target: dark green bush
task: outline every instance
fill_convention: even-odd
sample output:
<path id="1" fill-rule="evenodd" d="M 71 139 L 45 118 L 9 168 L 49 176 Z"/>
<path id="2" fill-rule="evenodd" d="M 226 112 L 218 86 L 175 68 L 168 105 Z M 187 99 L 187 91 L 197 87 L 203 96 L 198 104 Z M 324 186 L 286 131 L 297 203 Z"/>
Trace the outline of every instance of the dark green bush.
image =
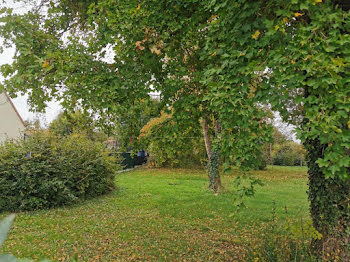
<path id="1" fill-rule="evenodd" d="M 108 156 L 109 153 L 101 143 L 97 143 L 79 134 L 73 134 L 67 137 L 56 137 L 48 132 L 37 132 L 28 139 L 24 141 L 7 142 L 0 147 L 0 211 L 8 211 L 31 210 L 55 207 L 69 204 L 75 202 L 80 199 L 85 199 L 104 194 L 110 191 L 114 188 L 114 182 L 115 172 L 118 168 L 114 159 Z"/>
<path id="2" fill-rule="evenodd" d="M 265 156 L 264 157 L 263 153 L 259 153 L 256 158 L 256 164 L 252 166 L 256 167 L 255 168 L 255 170 L 266 170 L 267 166 L 267 160 Z"/>
<path id="3" fill-rule="evenodd" d="M 288 141 L 281 144 L 279 144 L 274 147 L 274 150 L 272 154 L 272 160 L 274 165 L 289 166 L 294 166 L 305 165 L 305 150 L 302 145 L 296 143 L 292 141 Z"/>
<path id="4" fill-rule="evenodd" d="M 266 170 L 267 164 L 267 158 L 262 151 L 258 151 L 254 152 L 254 158 L 250 158 L 249 161 L 244 161 L 242 162 L 242 166 L 250 167 L 254 170 Z"/>

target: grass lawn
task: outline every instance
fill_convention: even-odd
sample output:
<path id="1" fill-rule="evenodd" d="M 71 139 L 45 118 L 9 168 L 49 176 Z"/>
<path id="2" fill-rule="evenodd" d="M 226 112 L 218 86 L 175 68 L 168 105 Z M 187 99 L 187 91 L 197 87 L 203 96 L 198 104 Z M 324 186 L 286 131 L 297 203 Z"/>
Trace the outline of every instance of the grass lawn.
<path id="1" fill-rule="evenodd" d="M 47 258 L 56 261 L 69 261 L 75 254 L 79 255 L 81 261 L 230 261 L 244 261 L 244 251 L 248 244 L 258 241 L 263 227 L 272 217 L 272 211 L 275 201 L 276 215 L 282 224 L 287 219 L 308 219 L 307 183 L 306 168 L 296 167 L 278 167 L 274 166 L 265 171 L 258 171 L 251 174 L 263 181 L 265 185 L 257 188 L 256 196 L 246 200 L 247 209 L 234 216 L 234 174 L 222 176 L 225 192 L 216 196 L 207 190 L 208 180 L 204 170 L 172 169 L 153 169 L 141 168 L 118 175 L 117 180 L 118 189 L 109 195 L 73 206 L 43 211 L 19 213 L 1 253 L 11 253 L 20 258 L 26 257 L 33 259 Z M 1 219 L 7 214 L 0 214 Z"/>

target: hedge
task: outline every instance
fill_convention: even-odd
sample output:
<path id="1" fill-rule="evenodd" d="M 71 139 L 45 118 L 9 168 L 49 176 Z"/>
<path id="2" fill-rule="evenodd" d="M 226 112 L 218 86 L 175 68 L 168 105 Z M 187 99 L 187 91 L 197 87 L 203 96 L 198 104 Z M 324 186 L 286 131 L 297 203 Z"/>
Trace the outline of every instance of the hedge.
<path id="1" fill-rule="evenodd" d="M 115 162 L 115 158 L 109 157 L 109 153 L 103 144 L 95 142 L 79 134 L 73 134 L 67 137 L 61 138 L 56 137 L 48 132 L 40 132 L 33 134 L 28 140 L 14 141 L 8 142 L 0 146 L 0 211 L 11 211 L 32 210 L 56 207 L 73 203 L 81 199 L 87 199 L 104 194 L 114 189 L 115 185 L 114 179 L 116 171 L 120 168 Z"/>

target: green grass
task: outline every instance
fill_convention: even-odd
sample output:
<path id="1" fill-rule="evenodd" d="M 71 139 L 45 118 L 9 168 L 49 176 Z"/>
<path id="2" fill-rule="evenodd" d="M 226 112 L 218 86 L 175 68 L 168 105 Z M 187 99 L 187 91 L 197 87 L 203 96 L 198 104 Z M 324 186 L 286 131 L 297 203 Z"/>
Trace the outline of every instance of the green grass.
<path id="1" fill-rule="evenodd" d="M 247 208 L 234 217 L 235 208 L 233 204 L 235 196 L 233 183 L 236 171 L 222 177 L 225 189 L 222 194 L 215 195 L 207 190 L 207 177 L 204 170 L 168 169 L 142 169 L 120 174 L 117 179 L 118 189 L 109 195 L 73 206 L 43 211 L 19 213 L 6 243 L 0 253 L 10 253 L 21 258 L 25 257 L 34 259 L 47 258 L 57 261 L 67 261 L 77 253 L 83 261 L 164 261 L 168 260 L 175 261 L 193 260 L 200 261 L 244 261 L 244 252 L 249 244 L 258 242 L 262 228 L 268 223 L 272 215 L 273 202 L 275 202 L 277 216 L 282 223 L 287 219 L 308 219 L 308 212 L 306 168 L 294 167 L 277 167 L 273 166 L 266 171 L 259 171 L 252 174 L 263 181 L 265 185 L 257 188 L 256 196 L 245 200 Z M 1 218 L 7 214 L 0 214 Z"/>

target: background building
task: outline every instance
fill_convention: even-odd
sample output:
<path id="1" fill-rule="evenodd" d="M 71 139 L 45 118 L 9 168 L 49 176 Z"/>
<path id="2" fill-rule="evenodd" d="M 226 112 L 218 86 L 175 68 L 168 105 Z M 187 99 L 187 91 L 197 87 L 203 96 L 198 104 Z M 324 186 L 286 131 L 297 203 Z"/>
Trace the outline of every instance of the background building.
<path id="1" fill-rule="evenodd" d="M 15 139 L 19 138 L 24 137 L 24 132 L 25 126 L 23 121 L 8 95 L 5 93 L 1 93 L 0 96 L 0 143 L 3 143 L 5 140 L 10 139 Z"/>

